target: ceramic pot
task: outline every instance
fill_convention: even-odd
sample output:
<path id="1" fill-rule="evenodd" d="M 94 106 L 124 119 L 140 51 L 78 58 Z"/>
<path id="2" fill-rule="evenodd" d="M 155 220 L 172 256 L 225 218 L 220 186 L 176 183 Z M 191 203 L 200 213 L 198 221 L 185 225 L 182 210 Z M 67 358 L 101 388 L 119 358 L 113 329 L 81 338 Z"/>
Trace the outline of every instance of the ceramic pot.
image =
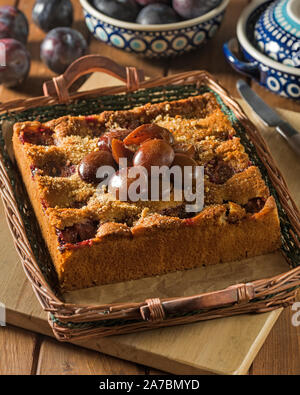
<path id="1" fill-rule="evenodd" d="M 136 23 L 132 23 L 112 18 L 100 12 L 94 8 L 88 0 L 80 0 L 83 9 L 86 25 L 95 38 L 120 49 L 142 55 L 145 57 L 156 58 L 167 57 L 179 55 L 202 46 L 215 35 L 223 19 L 229 0 L 222 0 L 220 5 L 206 14 L 196 18 L 175 23 L 170 24 L 152 25 L 143 25 Z"/>

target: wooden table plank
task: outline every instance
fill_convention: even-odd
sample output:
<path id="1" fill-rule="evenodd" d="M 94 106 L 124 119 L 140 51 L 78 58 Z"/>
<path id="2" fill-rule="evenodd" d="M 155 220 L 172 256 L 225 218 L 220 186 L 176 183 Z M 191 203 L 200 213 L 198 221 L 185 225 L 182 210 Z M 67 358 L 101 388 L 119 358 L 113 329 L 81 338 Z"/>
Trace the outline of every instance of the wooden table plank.
<path id="1" fill-rule="evenodd" d="M 37 375 L 104 375 L 122 375 L 126 374 L 143 375 L 145 374 L 145 368 L 141 366 L 96 352 L 87 350 L 86 349 L 69 344 L 63 344 L 51 339 L 45 338 L 41 346 L 37 370 Z"/>
<path id="2" fill-rule="evenodd" d="M 290 307 L 284 310 L 269 335 L 253 363 L 250 369 L 250 374 L 255 375 L 300 375 L 300 326 L 296 327 L 292 325 L 292 315 L 295 313 Z M 300 301 L 300 294 L 299 292 L 297 300 Z"/>
<path id="3" fill-rule="evenodd" d="M 35 351 L 39 335 L 14 327 L 0 327 L 0 375 L 31 375 L 34 365 L 34 359 L 37 357 Z"/>

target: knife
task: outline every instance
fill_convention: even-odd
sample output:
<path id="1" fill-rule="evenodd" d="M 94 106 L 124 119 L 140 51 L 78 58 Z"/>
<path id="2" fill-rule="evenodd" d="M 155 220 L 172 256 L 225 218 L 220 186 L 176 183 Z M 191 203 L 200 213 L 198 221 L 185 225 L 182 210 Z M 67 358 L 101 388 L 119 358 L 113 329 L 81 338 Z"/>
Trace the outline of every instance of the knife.
<path id="1" fill-rule="evenodd" d="M 282 136 L 296 153 L 300 156 L 300 133 L 295 129 L 287 122 L 280 118 L 280 116 L 261 99 L 250 87 L 245 81 L 241 79 L 237 81 L 237 88 L 240 94 L 243 98 L 250 106 L 260 118 L 264 124 L 271 127 L 275 127 L 276 131 Z"/>

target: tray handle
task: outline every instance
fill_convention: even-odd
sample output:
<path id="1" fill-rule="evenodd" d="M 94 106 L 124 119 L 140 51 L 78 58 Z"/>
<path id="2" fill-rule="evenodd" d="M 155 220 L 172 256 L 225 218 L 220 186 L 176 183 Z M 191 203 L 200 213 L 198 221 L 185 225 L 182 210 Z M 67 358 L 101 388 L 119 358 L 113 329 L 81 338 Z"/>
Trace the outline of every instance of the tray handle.
<path id="1" fill-rule="evenodd" d="M 98 55 L 88 55 L 78 59 L 71 64 L 63 74 L 48 81 L 43 84 L 43 91 L 45 96 L 58 97 L 60 103 L 67 103 L 70 99 L 69 89 L 75 81 L 84 75 L 95 72 L 103 72 L 112 76 L 126 83 L 127 87 L 127 91 L 134 91 L 139 89 L 140 83 L 144 81 L 144 71 L 133 67 L 125 67 L 118 64 L 109 58 Z"/>
<path id="2" fill-rule="evenodd" d="M 145 301 L 145 305 L 140 307 L 140 314 L 144 321 L 161 321 L 172 316 L 180 314 L 190 313 L 194 311 L 216 308 L 235 303 L 240 304 L 247 303 L 254 298 L 254 284 L 250 283 L 246 284 L 237 284 L 229 287 L 223 290 L 212 292 L 190 297 L 180 298 L 173 300 L 169 300 L 161 301 L 157 298 L 153 299 L 149 299 Z"/>
<path id="3" fill-rule="evenodd" d="M 187 314 L 198 311 L 222 308 L 225 306 L 237 304 L 241 305 L 246 304 L 251 300 L 255 298 L 255 284 L 250 282 L 251 283 L 244 283 L 236 284 L 225 289 L 217 291 L 201 294 L 195 296 L 161 300 L 158 298 L 148 299 L 141 305 L 136 305 L 123 310 L 126 306 L 125 304 L 115 305 L 110 308 L 110 313 L 112 313 L 112 318 L 120 317 L 128 319 L 135 319 L 156 322 L 163 321 L 179 315 Z"/>

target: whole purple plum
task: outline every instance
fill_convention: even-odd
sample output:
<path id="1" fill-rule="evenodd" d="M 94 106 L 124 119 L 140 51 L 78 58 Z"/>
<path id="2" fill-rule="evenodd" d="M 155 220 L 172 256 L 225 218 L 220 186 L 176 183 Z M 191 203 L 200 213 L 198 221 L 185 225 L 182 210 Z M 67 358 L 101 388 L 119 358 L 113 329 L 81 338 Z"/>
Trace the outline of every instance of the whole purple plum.
<path id="1" fill-rule="evenodd" d="M 65 27 L 60 27 L 52 30 L 48 33 L 41 45 L 41 57 L 45 64 L 53 71 L 61 75 L 73 61 L 87 53 L 87 42 L 81 33 L 73 29 Z"/>
<path id="2" fill-rule="evenodd" d="M 136 2 L 142 6 L 146 6 L 150 4 L 156 3 L 160 3 L 169 4 L 171 3 L 171 0 L 136 0 Z"/>
<path id="3" fill-rule="evenodd" d="M 22 83 L 28 75 L 30 68 L 31 61 L 29 53 L 25 47 L 22 43 L 14 39 L 10 38 L 0 39 L 0 59 L 0 83 L 8 87 L 14 87 Z M 4 62 L 4 67 L 1 63 Z"/>
<path id="4" fill-rule="evenodd" d="M 151 24 L 162 24 L 175 23 L 179 21 L 180 19 L 176 13 L 170 6 L 163 4 L 150 4 L 142 9 L 138 15 L 136 22 L 144 25 Z"/>
<path id="5" fill-rule="evenodd" d="M 73 22 L 73 8 L 72 4 L 70 0 L 36 0 L 32 12 L 32 16 L 33 20 L 43 31 L 48 32 L 53 29 L 57 27 L 70 27 Z"/>
<path id="6" fill-rule="evenodd" d="M 215 8 L 220 4 L 222 0 L 172 0 L 172 5 L 174 9 L 182 18 L 186 19 L 190 19 L 198 17 L 203 15 L 207 13 L 214 8 Z"/>
<path id="7" fill-rule="evenodd" d="M 27 42 L 29 30 L 27 20 L 25 16 L 21 11 L 16 8 L 12 6 L 2 6 L 0 9 L 0 39 L 5 38 L 12 38 L 26 44 Z"/>
<path id="8" fill-rule="evenodd" d="M 94 3 L 95 8 L 104 14 L 117 19 L 126 21 L 130 22 L 134 22 L 140 9 L 140 8 L 135 0 L 93 0 L 93 5 Z"/>

